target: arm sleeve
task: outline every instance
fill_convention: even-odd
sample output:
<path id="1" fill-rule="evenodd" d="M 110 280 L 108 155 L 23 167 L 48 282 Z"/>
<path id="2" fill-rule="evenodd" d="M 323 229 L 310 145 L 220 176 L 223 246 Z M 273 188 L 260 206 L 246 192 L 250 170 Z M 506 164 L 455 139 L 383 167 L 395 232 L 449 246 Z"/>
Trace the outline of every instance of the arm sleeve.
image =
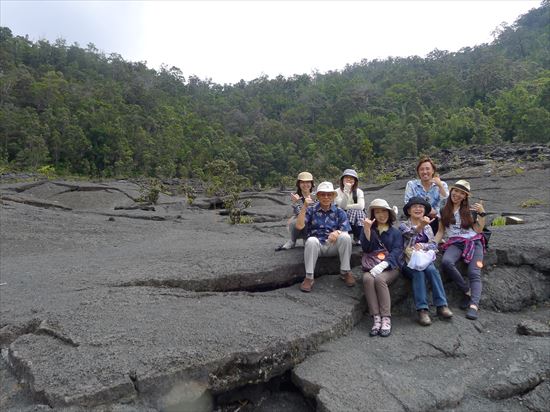
<path id="1" fill-rule="evenodd" d="M 438 216 L 440 213 L 440 211 L 445 205 L 449 195 L 449 191 L 447 183 L 443 182 L 442 181 L 445 191 L 446 195 L 444 196 L 440 196 L 438 207 Z"/>
<path id="2" fill-rule="evenodd" d="M 389 263 L 391 269 L 400 268 L 400 264 L 401 258 L 403 254 L 403 239 L 400 231 L 396 229 L 389 234 L 388 239 L 389 239 L 388 244 L 385 245 L 389 252 L 390 252 L 388 256 L 385 260 Z"/>
<path id="3" fill-rule="evenodd" d="M 380 249 L 379 245 L 378 236 L 378 235 L 375 230 L 371 227 L 370 231 L 371 231 L 370 241 L 368 240 L 367 239 L 363 228 L 361 228 L 360 241 L 361 239 L 361 245 L 363 252 L 367 253 Z"/>
<path id="4" fill-rule="evenodd" d="M 339 187 L 337 190 L 337 196 L 335 199 L 335 205 L 345 210 L 347 209 L 348 198 L 347 194 L 343 192 Z"/>
<path id="5" fill-rule="evenodd" d="M 435 241 L 435 236 L 432 229 L 430 225 L 426 225 L 424 228 L 424 233 L 428 238 L 428 242 L 424 243 L 421 243 L 423 249 L 426 250 L 433 250 L 437 252 L 438 251 L 438 247 L 436 242 Z"/>
<path id="6" fill-rule="evenodd" d="M 292 203 L 291 208 L 292 206 L 293 213 L 294 215 L 298 215 L 300 211 L 303 206 L 303 201 L 301 200 L 296 201 L 298 202 Z"/>
<path id="7" fill-rule="evenodd" d="M 343 231 L 348 232 L 352 230 L 346 213 L 344 210 L 340 209 L 338 210 L 339 230 Z"/>
<path id="8" fill-rule="evenodd" d="M 403 242 L 404 247 L 410 246 L 413 237 L 415 237 L 417 232 L 416 231 L 412 226 L 407 223 L 409 222 L 402 222 L 399 226 L 399 230 L 402 234 Z"/>
<path id="9" fill-rule="evenodd" d="M 413 189 L 414 180 L 413 182 L 412 180 L 408 182 L 407 183 L 405 190 L 404 199 L 404 204 L 407 204 L 410 199 L 410 198 L 414 196 Z"/>

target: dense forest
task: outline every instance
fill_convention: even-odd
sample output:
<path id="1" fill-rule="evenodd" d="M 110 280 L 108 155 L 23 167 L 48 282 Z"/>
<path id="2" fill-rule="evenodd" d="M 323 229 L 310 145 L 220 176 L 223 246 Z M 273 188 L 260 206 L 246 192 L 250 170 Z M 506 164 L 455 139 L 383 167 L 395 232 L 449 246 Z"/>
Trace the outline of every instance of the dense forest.
<path id="1" fill-rule="evenodd" d="M 263 77 L 230 85 L 221 85 L 192 76 L 188 77 L 177 67 L 163 67 L 158 71 L 148 68 L 144 62 L 128 62 L 117 54 L 104 55 L 91 43 L 85 48 L 59 39 L 53 43 L 43 40 L 32 42 L 27 37 L 15 36 L 8 27 L 0 27 L 0 170 L 34 170 L 46 166 L 57 173 L 100 177 L 135 176 L 204 178 L 206 173 L 232 167 L 252 182 L 267 185 L 277 184 L 302 170 L 309 170 L 317 176 L 338 176 L 343 168 L 354 167 L 369 178 L 377 159 L 397 159 L 448 147 L 516 141 L 549 143 L 550 137 L 550 0 L 544 0 L 540 7 L 520 16 L 513 25 L 503 25 L 494 30 L 494 42 L 453 52 L 434 50 L 423 59 L 417 56 L 358 62 L 334 72 L 307 74 L 271 79 Z"/>

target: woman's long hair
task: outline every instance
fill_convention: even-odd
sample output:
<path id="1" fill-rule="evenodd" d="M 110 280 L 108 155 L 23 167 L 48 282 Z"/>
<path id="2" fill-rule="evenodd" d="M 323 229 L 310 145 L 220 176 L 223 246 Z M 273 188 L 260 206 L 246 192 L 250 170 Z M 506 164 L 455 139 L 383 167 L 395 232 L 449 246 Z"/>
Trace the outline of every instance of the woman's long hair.
<path id="1" fill-rule="evenodd" d="M 300 187 L 300 181 L 302 180 L 297 180 L 296 182 L 297 194 L 302 198 L 304 197 L 302 191 Z M 309 181 L 304 181 L 311 183 L 310 194 L 313 194 L 314 182 L 313 180 Z"/>
<path id="2" fill-rule="evenodd" d="M 466 196 L 462 201 L 460 205 L 459 212 L 461 223 L 461 228 L 466 229 L 473 227 L 474 221 L 470 210 L 469 201 L 469 196 Z M 451 195 L 452 191 L 457 189 L 452 188 L 450 192 L 446 203 L 444 207 L 441 211 L 441 221 L 444 227 L 448 227 L 452 224 L 456 223 L 454 216 L 453 207 L 453 203 L 451 199 Z"/>

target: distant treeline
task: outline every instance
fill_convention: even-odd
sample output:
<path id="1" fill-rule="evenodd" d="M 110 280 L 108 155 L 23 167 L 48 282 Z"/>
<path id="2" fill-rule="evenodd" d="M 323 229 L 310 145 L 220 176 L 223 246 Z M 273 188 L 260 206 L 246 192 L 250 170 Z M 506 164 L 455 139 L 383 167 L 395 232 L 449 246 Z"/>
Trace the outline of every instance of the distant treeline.
<path id="1" fill-rule="evenodd" d="M 302 170 L 309 170 L 316 176 L 338 176 L 343 168 L 354 167 L 369 176 L 379 158 L 396 160 L 441 148 L 508 141 L 545 143 L 550 141 L 550 1 L 546 0 L 541 6 L 520 17 L 513 25 L 497 27 L 492 43 L 453 52 L 435 50 L 426 57 L 389 58 L 385 60 L 362 61 L 335 72 L 307 74 L 271 79 L 264 77 L 231 85 L 221 85 L 193 76 L 186 78 L 180 69 L 164 67 L 157 71 L 150 69 L 142 62 L 127 62 L 118 54 L 104 55 L 92 43 L 85 48 L 58 39 L 54 44 L 44 40 L 33 42 L 24 37 L 14 36 L 9 28 L 0 27 L 0 170 L 29 170 L 50 164 L 59 173 L 105 177 L 142 175 L 161 177 L 203 177 L 209 163 L 236 165 L 239 174 L 256 183 L 276 184 Z"/>

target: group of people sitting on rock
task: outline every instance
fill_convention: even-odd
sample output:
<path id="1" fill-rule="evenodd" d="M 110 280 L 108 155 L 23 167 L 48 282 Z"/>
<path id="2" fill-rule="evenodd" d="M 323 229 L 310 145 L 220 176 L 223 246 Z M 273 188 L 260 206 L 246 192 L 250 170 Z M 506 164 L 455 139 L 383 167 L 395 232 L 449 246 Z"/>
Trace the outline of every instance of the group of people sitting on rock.
<path id="1" fill-rule="evenodd" d="M 355 169 L 345 169 L 341 176 L 337 190 L 329 181 L 322 182 L 315 188 L 313 176 L 308 171 L 298 174 L 295 193 L 291 194 L 293 216 L 289 221 L 290 240 L 276 250 L 294 249 L 299 238 L 304 240 L 305 277 L 299 288 L 304 292 L 312 292 L 315 268 L 319 256 L 340 256 L 340 276 L 346 286 L 353 287 L 356 281 L 351 269 L 351 257 L 353 244 L 362 248 L 363 285 L 369 311 L 373 321 L 370 335 L 386 337 L 391 334 L 391 299 L 388 287 L 401 273 L 411 281 L 418 321 L 423 327 L 431 324 L 428 300 L 427 281 L 432 289 L 432 303 L 436 306 L 437 316 L 449 320 L 453 315 L 449 307 L 441 276 L 434 263 L 438 249 L 444 250 L 441 265 L 442 269 L 460 289 L 462 294 L 460 308 L 466 310 L 466 318 L 474 320 L 478 318 L 479 304 L 482 289 L 481 276 L 485 246 L 483 234 L 486 213 L 482 202 L 470 205 L 471 188 L 469 182 L 460 180 L 450 187 L 438 177 L 436 165 L 429 157 L 422 157 L 416 167 L 418 178 L 408 182 L 405 189 L 403 212 L 405 219 L 397 225 L 398 209 L 383 199 L 373 199 L 365 209 L 365 194 L 358 186 L 359 179 Z M 456 266 L 460 259 L 467 264 L 467 282 Z"/>

